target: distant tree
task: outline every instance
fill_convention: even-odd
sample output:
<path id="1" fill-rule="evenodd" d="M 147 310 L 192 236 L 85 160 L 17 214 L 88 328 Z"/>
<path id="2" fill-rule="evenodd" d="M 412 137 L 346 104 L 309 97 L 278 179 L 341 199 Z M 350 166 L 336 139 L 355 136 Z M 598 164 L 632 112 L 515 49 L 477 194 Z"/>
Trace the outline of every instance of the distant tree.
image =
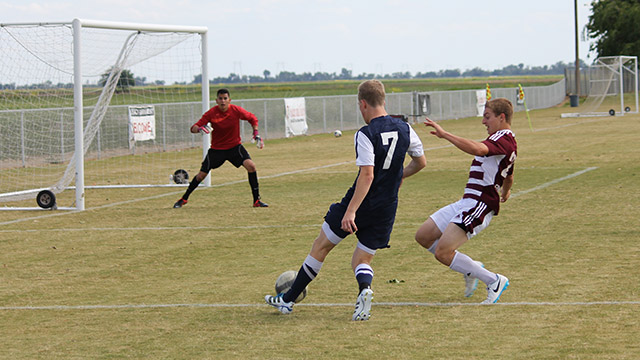
<path id="1" fill-rule="evenodd" d="M 265 79 L 261 76 L 253 75 L 249 75 L 247 81 L 247 83 L 256 83 L 265 82 Z"/>
<path id="2" fill-rule="evenodd" d="M 342 68 L 341 73 L 339 76 L 339 79 L 351 79 L 352 77 L 352 71 L 345 68 Z"/>
<path id="3" fill-rule="evenodd" d="M 136 85 L 134 74 L 130 70 L 124 69 L 121 73 L 116 86 L 116 91 L 128 92 L 129 88 Z M 103 87 L 105 86 L 111 72 L 111 68 L 109 70 L 102 74 L 98 84 Z"/>
<path id="4" fill-rule="evenodd" d="M 438 74 L 436 72 L 432 71 L 424 73 L 418 72 L 415 77 L 418 78 L 434 78 L 438 77 Z"/>
<path id="5" fill-rule="evenodd" d="M 596 41 L 590 45 L 590 50 L 595 51 L 598 57 L 607 56 L 627 55 L 632 56 L 640 56 L 640 18 L 640 1 L 636 0 L 616 0 L 598 1 L 594 0 L 591 4 L 592 8 L 592 13 L 589 17 L 589 21 L 585 27 L 587 36 Z"/>
<path id="6" fill-rule="evenodd" d="M 194 76 L 194 81 L 193 79 L 192 84 L 201 84 L 202 82 L 202 74 L 199 74 Z"/>
<path id="7" fill-rule="evenodd" d="M 293 82 L 298 81 L 298 77 L 297 76 L 294 72 L 282 71 L 276 76 L 276 81 L 281 82 Z"/>
<path id="8" fill-rule="evenodd" d="M 270 71 L 265 69 L 263 72 L 264 77 L 265 81 L 268 81 L 269 77 L 271 74 L 271 72 Z"/>
<path id="9" fill-rule="evenodd" d="M 134 78 L 135 86 L 143 86 L 147 84 L 146 82 L 147 78 L 145 77 L 136 77 Z"/>
<path id="10" fill-rule="evenodd" d="M 460 77 L 461 73 L 460 70 L 456 69 L 451 69 L 447 70 L 441 71 L 440 76 L 449 78 L 450 77 Z"/>
<path id="11" fill-rule="evenodd" d="M 463 77 L 479 77 L 488 76 L 489 72 L 478 67 L 468 70 L 464 71 L 462 74 Z"/>

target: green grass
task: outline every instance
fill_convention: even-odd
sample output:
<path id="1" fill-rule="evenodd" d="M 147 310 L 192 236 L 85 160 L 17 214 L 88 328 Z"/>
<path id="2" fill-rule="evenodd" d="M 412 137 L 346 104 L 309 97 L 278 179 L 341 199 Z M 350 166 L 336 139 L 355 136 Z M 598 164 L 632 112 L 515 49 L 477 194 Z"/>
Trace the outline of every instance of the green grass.
<path id="1" fill-rule="evenodd" d="M 374 305 L 370 322 L 350 322 L 357 289 L 349 263 L 355 240 L 349 237 L 329 255 L 317 279 L 310 285 L 308 297 L 287 317 L 262 304 L 264 294 L 272 292 L 275 279 L 284 270 L 300 268 L 329 205 L 342 197 L 356 175 L 351 131 L 340 138 L 323 135 L 269 141 L 263 151 L 248 147 L 258 167 L 263 198 L 271 208 L 253 209 L 245 172 L 227 164 L 212 173 L 214 185 L 239 180 L 238 184 L 196 190 L 186 207 L 176 211 L 170 207 L 183 191 L 174 189 L 87 190 L 87 212 L 0 212 L 0 358 L 23 359 L 79 358 L 218 359 L 310 358 L 466 359 L 485 358 L 520 359 L 639 359 L 640 347 L 637 340 L 640 286 L 637 280 L 640 252 L 637 236 L 640 195 L 640 154 L 637 150 L 640 117 L 560 118 L 560 113 L 573 111 L 566 106 L 530 112 L 534 130 L 530 130 L 524 113 L 517 113 L 513 122 L 519 146 L 512 199 L 505 204 L 489 228 L 463 246 L 460 250 L 510 278 L 511 284 L 496 306 L 468 306 L 485 298 L 481 289 L 471 299 L 463 298 L 463 277 L 443 266 L 412 240 L 416 229 L 435 210 L 461 197 L 471 157 L 430 135 L 422 125 L 415 126 L 427 150 L 428 167 L 404 182 L 390 249 L 379 251 L 374 260 Z M 486 133 L 478 118 L 442 121 L 445 130 L 474 139 L 485 139 Z M 448 306 L 381 306 L 375 302 L 444 303 Z M 192 304 L 181 307 L 134 308 L 133 305 Z M 132 305 L 124 308 L 76 308 L 94 305 Z M 554 181 L 591 167 L 598 168 L 559 182 Z M 20 309 L 16 307 L 53 307 L 64 305 L 72 308 Z M 244 305 L 239 307 L 195 306 L 199 304 Z M 276 175 L 311 168 L 317 169 L 280 176 Z M 334 306 L 301 306 L 313 304 L 339 304 Z M 545 184 L 537 190 L 519 194 Z"/>

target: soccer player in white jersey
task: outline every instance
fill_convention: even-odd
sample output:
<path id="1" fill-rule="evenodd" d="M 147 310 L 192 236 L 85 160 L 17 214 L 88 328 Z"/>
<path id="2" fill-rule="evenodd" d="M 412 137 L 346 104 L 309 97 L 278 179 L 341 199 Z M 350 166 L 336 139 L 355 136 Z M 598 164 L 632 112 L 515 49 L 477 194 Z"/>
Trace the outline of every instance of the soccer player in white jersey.
<path id="1" fill-rule="evenodd" d="M 385 109 L 385 93 L 383 84 L 377 80 L 367 80 L 358 86 L 358 99 L 359 109 L 366 124 L 355 133 L 356 166 L 360 167 L 355 182 L 340 202 L 332 204 L 327 213 L 319 234 L 313 243 L 309 254 L 304 261 L 290 290 L 275 296 L 265 295 L 265 301 L 285 314 L 292 312 L 295 299 L 318 274 L 328 253 L 345 238 L 350 234 L 355 233 L 357 240 L 351 263 L 359 289 L 352 320 L 369 320 L 373 294 L 371 286 L 374 274 L 371 263 L 377 249 L 387 248 L 396 213 L 399 188 L 403 179 L 420 171 L 426 164 L 421 141 L 413 129 L 404 121 L 388 115 Z M 407 153 L 412 159 L 405 168 L 404 161 Z"/>
<path id="2" fill-rule="evenodd" d="M 435 255 L 436 259 L 453 270 L 463 274 L 465 281 L 465 296 L 470 298 L 478 284 L 478 278 L 487 285 L 487 298 L 481 303 L 486 304 L 496 303 L 509 284 L 508 277 L 486 270 L 483 264 L 458 251 L 459 247 L 488 226 L 493 216 L 498 215 L 500 203 L 508 200 L 513 182 L 514 161 L 517 155 L 517 145 L 511 126 L 513 107 L 509 100 L 502 98 L 489 100 L 485 106 L 482 123 L 487 129 L 489 135 L 486 140 L 479 142 L 454 135 L 446 131 L 437 123 L 427 118 L 424 124 L 433 128 L 431 134 L 447 140 L 464 152 L 475 156 L 470 168 L 469 177 L 462 199 L 444 207 L 432 214 L 417 231 L 415 238 L 418 243 Z"/>

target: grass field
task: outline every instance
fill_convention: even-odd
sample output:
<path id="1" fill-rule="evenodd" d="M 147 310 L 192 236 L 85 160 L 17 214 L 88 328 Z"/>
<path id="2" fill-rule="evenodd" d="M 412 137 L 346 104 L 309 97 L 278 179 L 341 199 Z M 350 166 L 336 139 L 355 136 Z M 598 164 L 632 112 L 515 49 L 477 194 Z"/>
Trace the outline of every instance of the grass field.
<path id="1" fill-rule="evenodd" d="M 339 138 L 323 135 L 269 141 L 263 151 L 248 147 L 258 167 L 263 198 L 272 207 L 254 210 L 245 172 L 227 164 L 212 173 L 215 187 L 197 190 L 183 209 L 170 208 L 184 191 L 170 189 L 87 190 L 87 212 L 0 212 L 0 359 L 95 358 L 198 359 L 367 359 L 640 359 L 640 281 L 640 245 L 638 240 L 640 192 L 640 116 L 560 119 L 560 113 L 573 111 L 566 106 L 530 112 L 534 131 L 530 130 L 524 113 L 516 113 L 513 127 L 520 145 L 512 196 L 489 227 L 460 250 L 510 278 L 511 284 L 496 305 L 476 306 L 486 295 L 482 289 L 469 299 L 463 297 L 463 277 L 443 266 L 412 239 L 417 228 L 434 210 L 461 197 L 471 157 L 428 134 L 423 125 L 414 125 L 425 146 L 428 165 L 423 171 L 404 182 L 390 249 L 379 251 L 374 261 L 374 305 L 370 322 L 350 322 L 357 289 L 350 267 L 354 238 L 345 239 L 328 257 L 317 279 L 310 286 L 307 298 L 288 317 L 263 304 L 264 295 L 272 292 L 275 279 L 283 270 L 297 270 L 307 254 L 329 205 L 341 198 L 356 176 L 352 131 Z M 447 131 L 478 140 L 487 137 L 479 117 L 440 122 Z M 199 162 L 201 150 L 193 150 L 188 161 Z"/>

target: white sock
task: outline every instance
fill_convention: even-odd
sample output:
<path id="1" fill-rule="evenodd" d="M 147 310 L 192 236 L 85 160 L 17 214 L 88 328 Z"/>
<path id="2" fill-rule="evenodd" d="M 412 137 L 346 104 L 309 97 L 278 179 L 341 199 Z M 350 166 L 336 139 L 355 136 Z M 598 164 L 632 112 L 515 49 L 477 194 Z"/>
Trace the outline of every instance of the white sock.
<path id="1" fill-rule="evenodd" d="M 310 255 L 308 255 L 305 260 L 302 266 L 302 268 L 307 274 L 309 276 L 311 280 L 315 279 L 315 278 L 319 272 L 323 264 L 324 263 L 317 260 Z"/>
<path id="2" fill-rule="evenodd" d="M 472 277 L 477 278 L 483 282 L 488 285 L 492 283 L 497 279 L 497 275 L 492 272 L 487 270 L 468 256 L 457 251 L 453 259 L 450 268 L 453 270 Z"/>
<path id="3" fill-rule="evenodd" d="M 428 249 L 428 251 L 435 255 L 435 250 L 439 241 L 439 239 L 436 239 L 433 243 Z"/>

